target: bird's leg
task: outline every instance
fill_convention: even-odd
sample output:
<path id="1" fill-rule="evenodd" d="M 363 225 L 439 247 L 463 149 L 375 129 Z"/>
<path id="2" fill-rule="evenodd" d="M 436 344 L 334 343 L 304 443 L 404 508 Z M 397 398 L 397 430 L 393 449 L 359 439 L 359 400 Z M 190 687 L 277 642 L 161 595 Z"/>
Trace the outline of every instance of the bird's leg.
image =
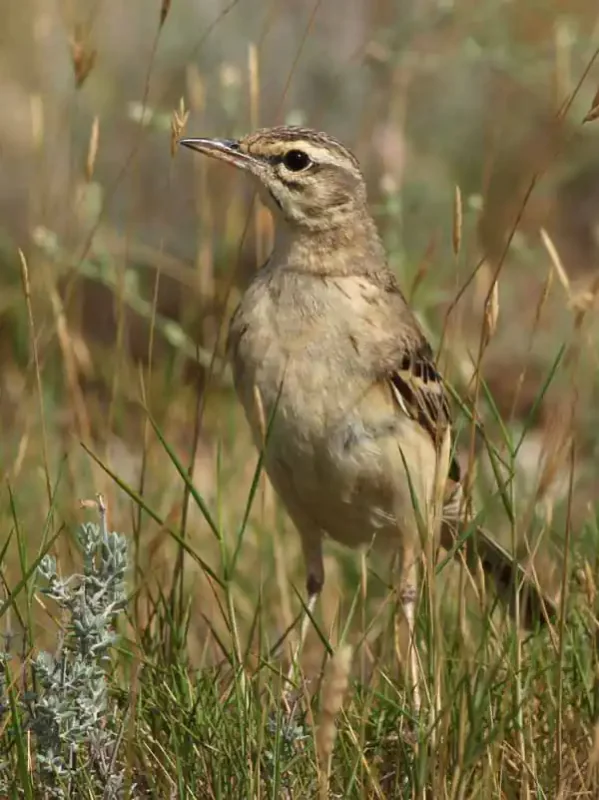
<path id="1" fill-rule="evenodd" d="M 415 635 L 415 615 L 417 596 L 417 565 L 415 555 L 412 551 L 404 552 L 402 561 L 399 591 L 399 597 L 408 630 L 408 639 L 406 665 L 413 694 L 413 702 L 415 713 L 419 715 L 421 703 L 419 677 L 418 656 L 416 648 Z"/>
<path id="2" fill-rule="evenodd" d="M 324 570 L 322 550 L 322 538 L 320 534 L 307 536 L 301 534 L 302 545 L 307 577 L 306 587 L 307 591 L 307 597 L 306 610 L 304 610 L 301 623 L 299 640 L 294 651 L 292 659 L 287 676 L 287 680 L 291 681 L 295 675 L 310 623 L 316 604 L 324 583 Z"/>
<path id="3" fill-rule="evenodd" d="M 299 659 L 303 648 L 311 620 L 316 604 L 319 595 L 322 588 L 322 583 L 318 584 L 314 577 L 310 575 L 307 581 L 307 599 L 306 608 L 303 612 L 299 639 L 294 652 L 287 679 L 291 680 L 299 663 Z"/>

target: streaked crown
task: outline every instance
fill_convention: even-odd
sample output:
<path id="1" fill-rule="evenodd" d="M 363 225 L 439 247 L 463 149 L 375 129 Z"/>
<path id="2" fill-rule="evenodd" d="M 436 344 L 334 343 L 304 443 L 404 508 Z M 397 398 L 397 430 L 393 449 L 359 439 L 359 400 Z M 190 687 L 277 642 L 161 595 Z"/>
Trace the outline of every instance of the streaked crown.
<path id="1" fill-rule="evenodd" d="M 364 209 L 366 205 L 366 191 L 363 176 L 355 156 L 335 138 L 327 134 L 302 127 L 281 126 L 259 130 L 238 140 L 198 139 L 182 139 L 181 144 L 211 156 L 224 160 L 250 172 L 258 179 L 263 195 L 275 214 L 282 216 L 289 224 L 313 230 L 326 230 L 346 224 L 357 209 Z"/>

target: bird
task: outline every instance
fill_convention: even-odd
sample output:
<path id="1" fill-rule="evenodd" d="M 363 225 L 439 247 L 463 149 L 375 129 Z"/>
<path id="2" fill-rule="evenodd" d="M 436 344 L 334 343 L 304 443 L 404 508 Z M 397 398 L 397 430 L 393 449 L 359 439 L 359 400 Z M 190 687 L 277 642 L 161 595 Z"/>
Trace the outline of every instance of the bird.
<path id="1" fill-rule="evenodd" d="M 493 576 L 500 595 L 514 611 L 514 585 L 527 585 L 520 616 L 526 621 L 543 623 L 554 607 L 513 556 L 481 528 L 460 543 L 456 537 L 464 528 L 464 480 L 454 448 L 451 411 L 446 384 L 437 366 L 433 351 L 392 270 L 368 204 L 366 182 L 356 156 L 333 135 L 295 125 L 260 129 L 239 139 L 182 138 L 180 145 L 248 172 L 274 220 L 274 242 L 270 258 L 255 273 L 230 320 L 227 344 L 235 388 L 270 480 L 299 533 L 306 570 L 307 611 L 301 627 L 300 648 L 324 582 L 323 541 L 327 536 L 350 547 L 381 547 L 399 559 L 398 595 L 413 642 L 419 559 L 431 526 L 431 511 L 439 486 L 441 490 L 440 545 L 457 554 L 466 548 L 466 563 L 473 572 L 479 563 Z"/>

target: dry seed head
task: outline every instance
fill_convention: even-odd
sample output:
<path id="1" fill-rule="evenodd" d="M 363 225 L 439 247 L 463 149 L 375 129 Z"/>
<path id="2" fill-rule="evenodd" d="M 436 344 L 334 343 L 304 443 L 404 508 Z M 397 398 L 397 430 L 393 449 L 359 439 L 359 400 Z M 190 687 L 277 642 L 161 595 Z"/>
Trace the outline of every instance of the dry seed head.
<path id="1" fill-rule="evenodd" d="M 577 575 L 577 579 L 583 588 L 586 594 L 588 603 L 591 608 L 594 608 L 597 595 L 597 588 L 592 569 L 588 561 L 585 558 L 584 566 Z"/>
<path id="2" fill-rule="evenodd" d="M 28 267 L 27 261 L 24 253 L 22 249 L 18 247 L 18 253 L 20 261 L 21 267 L 21 274 L 24 291 L 26 297 L 29 302 L 30 296 L 30 287 Z"/>
<path id="3" fill-rule="evenodd" d="M 499 311 L 499 303 L 498 282 L 496 279 L 492 286 L 487 300 L 485 304 L 483 333 L 485 342 L 489 341 L 495 333 L 497 326 Z"/>
<path id="4" fill-rule="evenodd" d="M 568 306 L 574 311 L 574 332 L 580 332 L 588 312 L 594 307 L 599 290 L 599 277 L 596 277 L 588 290 L 579 292 L 571 295 Z M 580 350 L 580 344 L 577 346 L 572 345 L 572 353 Z"/>
<path id="5" fill-rule="evenodd" d="M 479 557 L 476 562 L 476 572 L 477 586 L 480 593 L 479 600 L 481 607 L 485 607 L 487 603 L 486 584 L 486 578 L 482 564 L 482 563 Z"/>
<path id="6" fill-rule="evenodd" d="M 591 122 L 599 118 L 599 87 L 596 92 L 592 101 L 591 106 L 588 112 L 583 119 L 583 123 Z"/>
<path id="7" fill-rule="evenodd" d="M 98 506 L 97 500 L 87 499 L 79 499 L 79 508 L 87 510 L 97 510 Z"/>
<path id="8" fill-rule="evenodd" d="M 554 85 L 556 110 L 559 110 L 565 96 L 569 95 L 571 91 L 571 84 L 572 38 L 569 24 L 564 18 L 560 18 L 556 20 L 555 31 L 555 56 Z"/>
<path id="9" fill-rule="evenodd" d="M 492 283 L 493 277 L 495 271 L 487 259 L 483 259 L 478 266 L 475 272 L 474 281 L 473 309 L 477 309 L 487 301 Z"/>
<path id="10" fill-rule="evenodd" d="M 80 89 L 88 77 L 96 61 L 97 52 L 95 49 L 89 48 L 83 40 L 83 31 L 78 26 L 70 40 L 71 58 L 75 79 L 76 88 Z"/>
<path id="11" fill-rule="evenodd" d="M 453 252 L 456 257 L 459 255 L 461 246 L 463 219 L 463 212 L 461 191 L 458 185 L 455 185 L 453 215 L 452 236 Z"/>
<path id="12" fill-rule="evenodd" d="M 569 296 L 571 295 L 571 291 L 570 282 L 557 250 L 554 244 L 546 230 L 541 228 L 540 232 L 541 240 L 550 258 L 553 267 L 562 285 Z"/>
<path id="13" fill-rule="evenodd" d="M 171 157 L 174 157 L 177 151 L 177 147 L 178 141 L 183 133 L 189 117 L 189 110 L 186 110 L 184 100 L 181 96 L 179 103 L 179 107 L 173 111 L 171 119 Z"/>
<path id="14" fill-rule="evenodd" d="M 599 290 L 599 277 L 593 280 L 592 285 L 577 292 L 572 292 L 568 302 L 568 307 L 579 314 L 585 315 L 588 311 L 592 309 L 595 304 Z"/>
<path id="15" fill-rule="evenodd" d="M 341 645 L 334 654 L 327 665 L 322 692 L 322 701 L 319 725 L 316 736 L 317 753 L 322 770 L 327 779 L 330 771 L 330 762 L 337 732 L 335 720 L 341 709 L 348 686 L 352 659 L 352 648 L 348 645 Z"/>
<path id="16" fill-rule="evenodd" d="M 568 303 L 568 308 L 577 312 L 583 312 L 585 313 L 591 309 L 594 304 L 595 296 L 589 291 L 584 291 L 573 294 Z"/>
<path id="17" fill-rule="evenodd" d="M 93 121 L 91 130 L 86 163 L 86 178 L 88 182 L 92 180 L 96 158 L 98 150 L 99 138 L 99 120 L 98 116 L 95 116 Z"/>
<path id="18" fill-rule="evenodd" d="M 167 18 L 171 5 L 171 0 L 162 0 L 160 12 L 159 27 L 161 28 L 164 24 Z"/>

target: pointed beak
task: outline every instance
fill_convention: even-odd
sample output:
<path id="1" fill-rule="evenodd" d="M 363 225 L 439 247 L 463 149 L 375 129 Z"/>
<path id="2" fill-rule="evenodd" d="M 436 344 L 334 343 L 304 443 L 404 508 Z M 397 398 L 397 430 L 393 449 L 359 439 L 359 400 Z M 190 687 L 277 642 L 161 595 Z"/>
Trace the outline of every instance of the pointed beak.
<path id="1" fill-rule="evenodd" d="M 185 138 L 179 140 L 179 144 L 201 153 L 220 160 L 225 161 L 243 169 L 251 169 L 252 166 L 258 164 L 257 159 L 241 151 L 238 140 L 222 139 L 194 138 Z"/>

